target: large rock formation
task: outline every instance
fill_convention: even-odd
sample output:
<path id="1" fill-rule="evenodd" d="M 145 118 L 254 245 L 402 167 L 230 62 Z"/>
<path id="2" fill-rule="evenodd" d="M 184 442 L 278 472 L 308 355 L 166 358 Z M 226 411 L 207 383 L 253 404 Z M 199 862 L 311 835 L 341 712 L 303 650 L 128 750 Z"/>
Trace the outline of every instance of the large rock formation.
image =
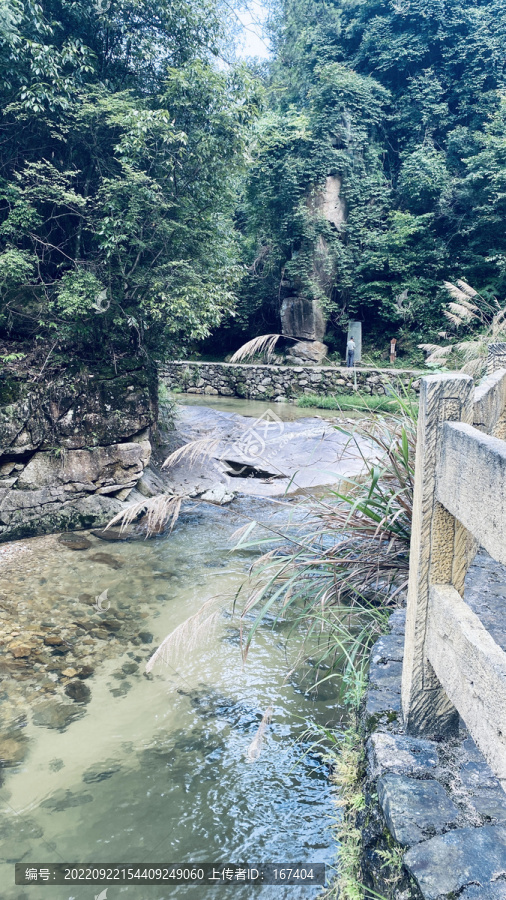
<path id="1" fill-rule="evenodd" d="M 138 483 L 151 456 L 150 427 L 156 422 L 157 406 L 156 376 L 133 364 L 123 364 L 117 373 L 113 370 L 58 375 L 42 383 L 14 377 L 0 377 L 0 541 L 46 532 L 102 524 L 114 514 Z"/>
<path id="2" fill-rule="evenodd" d="M 280 311 L 283 335 L 298 339 L 302 344 L 296 343 L 290 352 L 292 357 L 299 362 L 320 363 L 326 354 L 326 349 L 322 342 L 326 328 L 326 319 L 323 311 L 316 299 L 305 294 L 302 283 L 298 278 L 283 281 L 282 288 L 282 299 Z M 337 176 L 327 176 L 324 188 L 307 198 L 307 206 L 310 214 L 316 217 L 320 215 L 339 229 L 345 220 L 346 214 L 345 204 L 340 194 L 342 180 Z M 329 262 L 329 250 L 325 240 L 321 235 L 313 252 L 312 277 L 323 292 L 328 294 L 332 291 L 333 273 L 332 266 Z M 314 342 L 317 346 L 310 348 L 310 342 Z"/>

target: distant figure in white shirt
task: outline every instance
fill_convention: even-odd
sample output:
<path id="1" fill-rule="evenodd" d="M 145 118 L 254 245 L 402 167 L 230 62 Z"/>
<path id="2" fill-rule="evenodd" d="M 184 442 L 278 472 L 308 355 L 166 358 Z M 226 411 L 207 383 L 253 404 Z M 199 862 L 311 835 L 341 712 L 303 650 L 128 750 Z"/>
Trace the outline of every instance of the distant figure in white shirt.
<path id="1" fill-rule="evenodd" d="M 352 336 L 347 343 L 347 352 L 346 363 L 347 367 L 353 367 L 354 365 L 355 353 L 356 345 Z"/>

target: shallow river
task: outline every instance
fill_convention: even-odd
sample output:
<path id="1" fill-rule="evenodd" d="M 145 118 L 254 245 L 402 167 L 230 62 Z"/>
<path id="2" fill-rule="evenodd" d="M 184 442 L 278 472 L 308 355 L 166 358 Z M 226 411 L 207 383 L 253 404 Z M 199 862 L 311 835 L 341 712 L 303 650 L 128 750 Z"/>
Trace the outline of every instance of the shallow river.
<path id="1" fill-rule="evenodd" d="M 335 862 L 330 825 L 336 813 L 325 768 L 295 740 L 308 720 L 337 726 L 342 713 L 332 690 L 314 700 L 298 670 L 289 675 L 301 644 L 294 640 L 286 651 L 283 626 L 263 625 L 244 668 L 240 657 L 237 622 L 231 616 L 232 598 L 253 558 L 247 552 L 230 555 L 231 534 L 244 523 L 243 513 L 265 520 L 278 507 L 271 502 L 239 499 L 228 510 L 201 503 L 185 513 L 171 536 L 141 542 L 105 543 L 93 537 L 91 550 L 71 551 L 53 537 L 23 542 L 28 550 L 9 565 L 9 582 L 1 588 L 17 606 L 19 634 L 27 622 L 57 633 L 63 617 L 98 621 L 118 615 L 126 634 L 124 641 L 86 637 L 86 630 L 78 629 L 73 658 L 92 665 L 93 673 L 84 683 L 91 689 L 86 703 L 68 701 L 79 717 L 59 729 L 36 723 L 39 686 L 29 692 L 21 710 L 19 696 L 10 691 L 16 673 L 3 670 L 1 724 L 9 721 L 8 737 L 21 731 L 28 750 L 23 760 L 5 770 L 0 794 L 1 900 L 93 900 L 102 887 L 14 886 L 14 862 L 176 863 L 181 862 Z M 165 900 L 170 896 L 256 898 L 311 898 L 318 892 L 306 887 L 116 887 L 108 888 L 108 900 L 123 896 L 137 900 Z M 150 678 L 144 674 L 145 662 L 164 637 L 215 595 L 223 599 L 216 627 L 197 634 L 167 664 L 156 667 Z M 252 764 L 245 757 L 267 706 L 275 708 L 260 758 Z M 106 613 L 94 608 L 88 599 L 102 595 Z M 52 678 L 61 693 L 63 661 Z M 95 668 L 93 655 L 95 646 L 106 648 Z"/>

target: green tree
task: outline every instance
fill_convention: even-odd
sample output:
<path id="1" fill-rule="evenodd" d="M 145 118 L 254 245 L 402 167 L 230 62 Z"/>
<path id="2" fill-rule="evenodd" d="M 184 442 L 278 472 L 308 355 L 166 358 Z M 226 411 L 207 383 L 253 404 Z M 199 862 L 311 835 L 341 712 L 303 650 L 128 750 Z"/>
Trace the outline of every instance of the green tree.
<path id="1" fill-rule="evenodd" d="M 143 348 L 169 353 L 173 344 L 204 337 L 233 306 L 241 273 L 233 216 L 238 177 L 244 168 L 247 127 L 257 105 L 255 82 L 244 69 L 216 67 L 216 57 L 226 37 L 214 0 L 199 0 L 190 6 L 181 0 L 127 0 L 121 3 L 50 2 L 42 4 L 29 1 L 0 39 L 3 66 L 0 166 L 0 327 L 6 335 L 49 338 L 87 353 L 120 352 Z"/>
<path id="2" fill-rule="evenodd" d="M 310 294 L 311 263 L 323 227 L 303 216 L 309 195 L 331 174 L 339 175 L 347 213 L 346 223 L 325 237 L 331 249 L 333 274 L 326 307 L 336 324 L 345 312 L 363 319 L 369 332 L 391 330 L 428 332 L 442 327 L 443 279 L 464 276 L 480 289 L 502 291 L 504 275 L 504 117 L 500 99 L 506 83 L 506 0 L 475 0 L 471 5 L 459 0 L 312 0 L 279 0 L 274 6 L 271 22 L 274 56 L 267 82 L 269 110 L 265 121 L 275 121 L 277 141 L 257 140 L 241 223 L 246 234 L 250 274 L 243 287 L 242 303 L 251 320 L 250 329 L 261 331 L 267 308 L 274 308 L 284 273 L 298 267 L 308 277 L 300 279 L 300 290 Z M 305 123 L 304 140 L 292 141 L 293 123 L 303 116 Z M 277 177 L 278 193 L 271 187 Z"/>

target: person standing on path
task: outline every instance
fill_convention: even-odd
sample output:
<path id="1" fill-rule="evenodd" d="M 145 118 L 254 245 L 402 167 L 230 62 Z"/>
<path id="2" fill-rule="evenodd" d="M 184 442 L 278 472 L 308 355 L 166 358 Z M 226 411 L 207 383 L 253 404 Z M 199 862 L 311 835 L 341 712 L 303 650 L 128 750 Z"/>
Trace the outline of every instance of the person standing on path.
<path id="1" fill-rule="evenodd" d="M 347 367 L 354 367 L 355 352 L 356 346 L 354 339 L 351 336 L 347 343 L 347 352 L 346 363 Z"/>

